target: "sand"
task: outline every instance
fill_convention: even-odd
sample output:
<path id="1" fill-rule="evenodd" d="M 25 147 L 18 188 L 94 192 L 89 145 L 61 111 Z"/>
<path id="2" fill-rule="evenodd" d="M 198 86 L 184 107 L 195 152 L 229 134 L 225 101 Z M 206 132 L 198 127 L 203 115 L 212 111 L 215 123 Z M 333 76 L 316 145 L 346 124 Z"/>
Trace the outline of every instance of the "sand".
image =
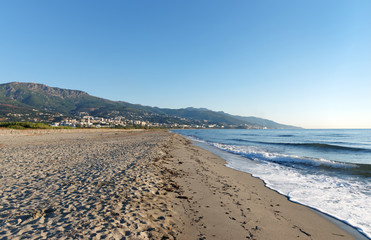
<path id="1" fill-rule="evenodd" d="M 354 239 L 351 235 L 308 208 L 288 201 L 285 197 L 265 187 L 262 181 L 247 174 L 224 167 L 225 161 L 209 152 L 195 146 L 188 140 L 178 135 L 164 131 L 100 130 L 32 130 L 26 131 L 0 130 L 0 239 Z"/>

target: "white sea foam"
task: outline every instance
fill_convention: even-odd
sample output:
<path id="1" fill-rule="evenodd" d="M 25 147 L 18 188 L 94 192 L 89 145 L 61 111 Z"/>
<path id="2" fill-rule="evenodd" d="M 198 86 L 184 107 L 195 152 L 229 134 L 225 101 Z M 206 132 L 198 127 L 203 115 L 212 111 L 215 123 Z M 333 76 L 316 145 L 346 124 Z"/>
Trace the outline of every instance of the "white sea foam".
<path id="1" fill-rule="evenodd" d="M 192 141 L 197 142 L 205 143 L 207 142 L 203 140 L 194 136 L 186 136 L 186 138 Z"/>
<path id="2" fill-rule="evenodd" d="M 359 166 L 347 163 L 343 163 L 322 159 L 306 158 L 293 155 L 289 155 L 276 153 L 271 153 L 263 150 L 263 149 L 253 146 L 240 146 L 228 145 L 217 143 L 211 144 L 218 148 L 232 153 L 241 155 L 250 159 L 261 161 L 275 162 L 280 163 L 301 164 L 318 167 L 319 166 L 324 166 L 334 168 L 354 168 Z"/>
<path id="3" fill-rule="evenodd" d="M 271 188 L 290 198 L 290 200 L 312 207 L 346 222 L 355 227 L 370 237 L 371 235 L 371 183 L 361 182 L 357 177 L 331 176 L 317 172 L 304 171 L 303 169 L 293 168 L 281 163 L 296 163 L 314 166 L 324 166 L 336 168 L 342 167 L 357 166 L 355 165 L 344 164 L 322 159 L 308 159 L 280 154 L 267 152 L 257 147 L 249 146 L 233 146 L 222 144 L 212 144 L 217 148 L 252 159 L 259 164 L 249 164 L 248 159 L 239 158 L 227 159 L 227 166 L 242 171 L 249 172 L 254 176 L 262 179 L 266 183 L 267 187 Z"/>

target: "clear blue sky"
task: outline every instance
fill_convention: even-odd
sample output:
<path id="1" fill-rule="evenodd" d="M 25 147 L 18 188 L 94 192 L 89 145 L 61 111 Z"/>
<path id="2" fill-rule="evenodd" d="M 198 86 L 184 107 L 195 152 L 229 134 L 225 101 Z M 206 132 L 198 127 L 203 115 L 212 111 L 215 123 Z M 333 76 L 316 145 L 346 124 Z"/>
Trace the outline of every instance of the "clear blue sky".
<path id="1" fill-rule="evenodd" d="M 15 81 L 42 83 L 56 87 L 82 90 L 99 97 L 167 108 L 202 107 L 238 115 L 263 117 L 282 123 L 311 128 L 371 128 L 371 0 L 327 0 L 257 1 L 253 0 L 231 1 L 202 0 L 190 1 L 158 0 L 118 1 L 53 1 L 5 0 L 0 2 L 0 83 Z"/>

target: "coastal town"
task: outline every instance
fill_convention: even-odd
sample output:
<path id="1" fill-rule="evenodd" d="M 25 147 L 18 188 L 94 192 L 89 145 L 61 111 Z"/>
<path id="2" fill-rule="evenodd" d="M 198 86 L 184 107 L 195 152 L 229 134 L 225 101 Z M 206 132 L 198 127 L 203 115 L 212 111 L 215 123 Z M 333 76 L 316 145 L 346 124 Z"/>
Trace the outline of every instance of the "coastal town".
<path id="1" fill-rule="evenodd" d="M 202 122 L 198 121 L 199 123 L 182 124 L 178 123 L 158 122 L 151 122 L 147 120 L 136 120 L 128 119 L 122 116 L 114 117 L 113 118 L 95 117 L 87 115 L 80 118 L 65 118 L 61 120 L 63 121 L 58 122 L 54 122 L 50 125 L 55 126 L 83 127 L 93 127 L 97 128 L 106 127 L 128 128 L 132 127 L 139 128 L 225 128 L 225 126 L 221 124 L 209 124 L 206 120 Z M 185 121 L 185 119 L 182 120 Z"/>
<path id="2" fill-rule="evenodd" d="M 189 128 L 196 129 L 222 129 L 227 128 L 231 129 L 235 128 L 252 129 L 267 129 L 265 128 L 260 128 L 256 126 L 252 126 L 247 124 L 239 125 L 231 125 L 220 123 L 211 122 L 207 120 L 192 120 L 175 116 L 161 117 L 157 114 L 137 115 L 136 116 L 130 115 L 130 117 L 120 116 L 118 111 L 112 111 L 108 117 L 102 117 L 92 116 L 85 112 L 80 112 L 77 117 L 67 117 L 62 119 L 58 122 L 52 122 L 51 125 L 56 127 L 59 126 L 100 128 L 104 127 L 117 128 L 178 128 L 185 129 Z M 156 119 L 159 121 L 154 121 Z"/>

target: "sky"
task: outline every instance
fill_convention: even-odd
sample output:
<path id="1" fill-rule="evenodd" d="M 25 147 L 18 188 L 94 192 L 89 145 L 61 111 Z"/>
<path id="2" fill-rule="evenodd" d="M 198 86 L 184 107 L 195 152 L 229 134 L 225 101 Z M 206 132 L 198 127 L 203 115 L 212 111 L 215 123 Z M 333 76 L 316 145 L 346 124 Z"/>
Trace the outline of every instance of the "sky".
<path id="1" fill-rule="evenodd" d="M 153 0 L 127 1 L 123 0 L 89 1 L 72 0 L 56 1 L 2 0 L 0 4 L 0 84 L 14 81 L 42 83 L 54 87 L 82 90 L 99 97 L 157 107 L 170 108 L 201 107 L 237 115 L 262 117 L 281 123 L 310 128 L 371 128 L 371 0 L 307 0 L 257 1 L 249 0 L 237 1 L 199 0 L 195 1 Z"/>

